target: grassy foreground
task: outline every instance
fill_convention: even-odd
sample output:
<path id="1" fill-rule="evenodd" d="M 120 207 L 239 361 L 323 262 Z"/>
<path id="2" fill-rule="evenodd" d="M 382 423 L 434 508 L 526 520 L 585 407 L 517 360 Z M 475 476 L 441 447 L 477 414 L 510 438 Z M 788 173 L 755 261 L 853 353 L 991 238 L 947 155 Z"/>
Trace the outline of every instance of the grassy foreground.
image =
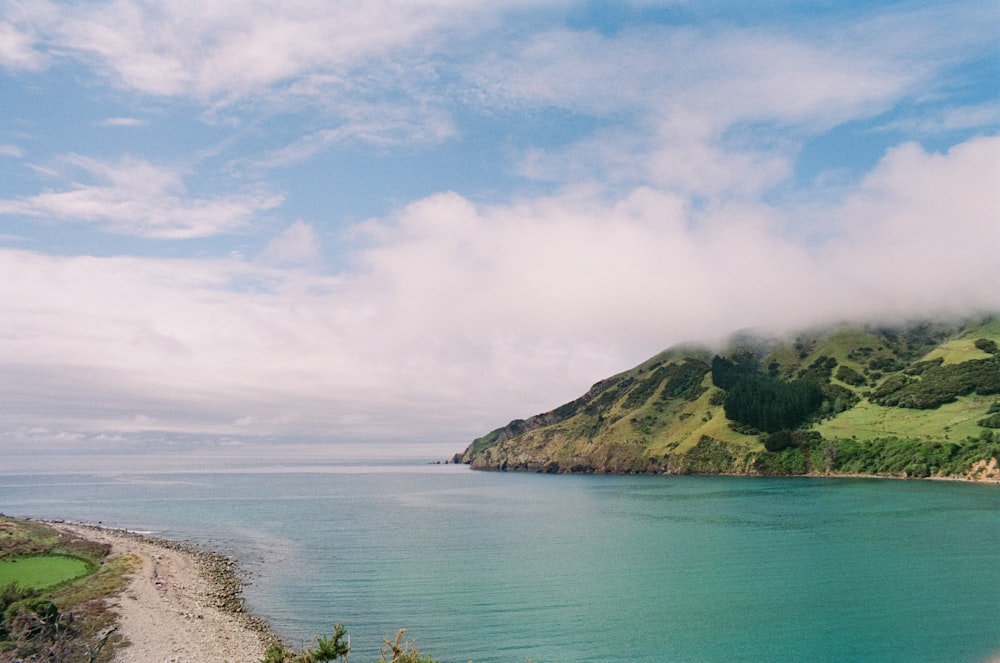
<path id="1" fill-rule="evenodd" d="M 122 640 L 115 631 L 115 617 L 106 602 L 125 587 L 127 575 L 135 570 L 136 558 L 128 556 L 109 557 L 109 546 L 71 535 L 39 522 L 13 519 L 0 514 L 0 663 L 35 660 L 100 663 L 110 661 Z"/>

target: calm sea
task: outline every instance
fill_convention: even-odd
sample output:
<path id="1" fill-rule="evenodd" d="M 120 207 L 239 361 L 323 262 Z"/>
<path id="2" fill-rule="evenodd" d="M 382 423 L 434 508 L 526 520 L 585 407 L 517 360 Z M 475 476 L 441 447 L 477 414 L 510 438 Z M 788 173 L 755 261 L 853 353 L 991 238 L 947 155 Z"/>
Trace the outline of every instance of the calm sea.
<path id="1" fill-rule="evenodd" d="M 0 468 L 0 510 L 9 515 L 89 521 L 196 541 L 238 556 L 249 575 L 248 604 L 291 644 L 304 644 L 342 621 L 352 635 L 352 661 L 376 661 L 382 638 L 405 626 L 422 651 L 444 662 L 507 663 L 725 661 L 987 661 L 1000 656 L 1000 486 L 865 480 L 578 476 L 481 473 L 462 467 L 384 461 L 189 472 L 162 465 L 155 471 L 102 471 L 81 466 L 79 473 L 34 473 Z"/>

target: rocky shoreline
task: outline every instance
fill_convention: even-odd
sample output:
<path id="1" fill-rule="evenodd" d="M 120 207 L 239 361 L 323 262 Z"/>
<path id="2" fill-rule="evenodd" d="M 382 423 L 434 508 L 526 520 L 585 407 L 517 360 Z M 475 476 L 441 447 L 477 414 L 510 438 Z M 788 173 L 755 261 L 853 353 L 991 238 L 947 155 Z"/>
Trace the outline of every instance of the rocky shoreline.
<path id="1" fill-rule="evenodd" d="M 122 529 L 83 523 L 66 523 L 169 550 L 184 554 L 196 560 L 200 573 L 208 581 L 210 602 L 211 606 L 240 619 L 255 630 L 268 637 L 274 637 L 267 622 L 247 611 L 242 593 L 246 583 L 241 574 L 239 564 L 235 558 L 209 549 L 200 544 L 163 538 Z"/>
<path id="2" fill-rule="evenodd" d="M 141 565 L 117 600 L 116 611 L 119 616 L 119 626 L 131 644 L 119 651 L 113 661 L 123 663 L 135 661 L 169 661 L 173 663 L 195 663 L 201 661 L 257 661 L 270 644 L 279 641 L 266 621 L 248 611 L 243 593 L 246 584 L 237 559 L 192 542 L 173 540 L 101 525 L 50 520 L 51 526 L 94 540 L 112 544 L 112 555 L 131 554 L 141 559 Z"/>

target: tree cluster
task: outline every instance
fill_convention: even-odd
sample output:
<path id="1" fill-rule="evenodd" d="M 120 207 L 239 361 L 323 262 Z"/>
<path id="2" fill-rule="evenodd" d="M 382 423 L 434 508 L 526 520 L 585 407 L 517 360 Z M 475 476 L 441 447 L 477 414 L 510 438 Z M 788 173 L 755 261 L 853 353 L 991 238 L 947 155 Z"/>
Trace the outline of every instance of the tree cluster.
<path id="1" fill-rule="evenodd" d="M 731 360 L 717 356 L 712 361 L 713 379 L 715 385 L 727 391 L 724 408 L 727 418 L 767 433 L 796 428 L 806 421 L 822 405 L 824 398 L 822 391 L 814 381 L 807 379 L 798 379 L 787 382 L 761 373 L 755 363 L 746 359 Z"/>
<path id="2" fill-rule="evenodd" d="M 937 476 L 946 477 L 963 476 L 978 462 L 1000 457 L 1000 436 L 994 437 L 988 430 L 979 438 L 968 438 L 961 442 L 921 440 L 910 438 L 889 437 L 864 440 L 849 438 L 825 439 L 815 433 L 807 433 L 797 440 L 785 432 L 765 437 L 765 445 L 770 439 L 773 448 L 771 453 L 761 454 L 753 460 L 753 470 L 758 474 L 776 476 L 788 476 L 814 473 L 851 474 L 921 478 Z M 792 443 L 779 449 L 781 441 Z"/>

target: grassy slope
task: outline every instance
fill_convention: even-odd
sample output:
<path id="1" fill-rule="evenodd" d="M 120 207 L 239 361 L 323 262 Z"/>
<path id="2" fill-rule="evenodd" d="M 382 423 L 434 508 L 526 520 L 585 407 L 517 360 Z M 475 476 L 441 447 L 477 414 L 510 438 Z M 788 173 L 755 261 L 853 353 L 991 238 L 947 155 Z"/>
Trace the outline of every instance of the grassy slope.
<path id="1" fill-rule="evenodd" d="M 930 360 L 942 357 L 945 364 L 959 363 L 970 360 L 988 358 L 988 354 L 975 347 L 974 343 L 977 339 L 986 338 L 1000 344 L 1000 317 L 994 320 L 970 327 L 954 338 L 927 354 L 924 359 Z"/>
<path id="2" fill-rule="evenodd" d="M 859 439 L 868 439 L 893 435 L 928 440 L 963 440 L 968 437 L 978 437 L 983 429 L 975 423 L 984 416 L 990 405 L 1000 399 L 997 395 L 973 395 L 959 396 L 956 402 L 944 404 L 934 409 L 923 410 L 880 406 L 864 399 L 853 408 L 817 425 L 815 429 L 825 437 L 853 437 Z M 970 325 L 953 337 L 919 357 L 918 362 L 941 358 L 945 364 L 954 364 L 972 360 L 984 359 L 990 356 L 973 345 L 977 339 L 984 338 L 1000 343 L 1000 318 L 983 323 Z"/>
<path id="3" fill-rule="evenodd" d="M 883 407 L 864 401 L 833 419 L 818 424 L 814 428 L 825 437 L 855 437 L 859 439 L 868 439 L 893 435 L 929 440 L 962 440 L 968 437 L 977 437 L 983 429 L 975 423 L 983 417 L 990 404 L 998 399 L 993 396 L 982 396 L 975 395 L 959 397 L 957 402 L 945 404 L 936 409 L 926 410 Z"/>

